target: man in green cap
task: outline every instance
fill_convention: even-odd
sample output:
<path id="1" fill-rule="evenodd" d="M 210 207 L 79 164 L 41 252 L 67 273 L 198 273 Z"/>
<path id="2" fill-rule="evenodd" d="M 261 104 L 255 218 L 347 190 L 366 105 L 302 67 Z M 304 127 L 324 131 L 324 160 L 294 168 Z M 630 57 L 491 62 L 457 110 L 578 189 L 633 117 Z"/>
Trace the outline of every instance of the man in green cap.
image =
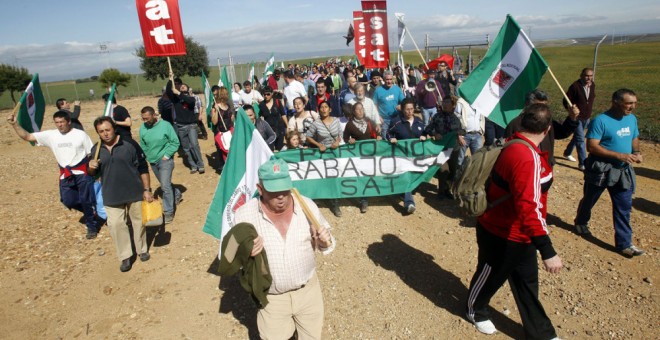
<path id="1" fill-rule="evenodd" d="M 252 198 L 236 211 L 234 224 L 245 222 L 253 224 L 259 236 L 255 238 L 251 256 L 255 256 L 264 250 L 269 260 L 272 283 L 268 292 L 268 305 L 258 310 L 257 323 L 261 338 L 288 339 L 297 331 L 299 339 L 320 339 L 323 325 L 323 301 L 320 285 L 316 273 L 315 248 L 327 255 L 333 251 L 336 243 L 334 238 L 330 233 L 330 225 L 310 198 L 299 196 L 305 202 L 301 202 L 292 193 L 292 184 L 287 163 L 276 158 L 263 164 L 258 169 L 259 182 L 257 186 L 259 197 Z M 302 205 L 307 206 L 319 225 L 317 230 L 310 224 L 311 216 L 306 216 Z"/>

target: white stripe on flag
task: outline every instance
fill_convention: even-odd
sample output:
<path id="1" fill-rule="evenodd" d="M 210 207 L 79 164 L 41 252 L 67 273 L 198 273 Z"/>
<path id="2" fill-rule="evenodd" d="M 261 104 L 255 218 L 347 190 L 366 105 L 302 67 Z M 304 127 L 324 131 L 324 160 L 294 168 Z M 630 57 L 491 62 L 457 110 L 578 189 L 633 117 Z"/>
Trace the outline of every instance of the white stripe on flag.
<path id="1" fill-rule="evenodd" d="M 495 70 L 486 82 L 480 93 L 474 101 L 472 106 L 479 113 L 489 115 L 499 103 L 501 99 L 505 94 L 510 85 L 515 82 L 518 77 L 524 70 L 528 62 L 534 48 L 521 29 L 515 42 L 504 57 L 497 66 Z M 513 78 L 509 80 L 509 86 L 502 88 L 493 81 L 493 76 L 502 69 Z M 519 69 L 516 65 L 521 65 Z"/>

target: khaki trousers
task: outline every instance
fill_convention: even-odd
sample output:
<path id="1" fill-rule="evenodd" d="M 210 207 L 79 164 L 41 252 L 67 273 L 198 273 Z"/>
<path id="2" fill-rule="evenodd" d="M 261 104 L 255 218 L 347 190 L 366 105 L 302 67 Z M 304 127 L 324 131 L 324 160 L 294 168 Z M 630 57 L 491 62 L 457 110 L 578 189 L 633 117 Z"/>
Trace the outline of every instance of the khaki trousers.
<path id="1" fill-rule="evenodd" d="M 131 244 L 131 238 L 126 218 L 130 218 L 133 230 L 133 239 L 137 253 L 140 254 L 148 252 L 146 236 L 146 230 L 142 223 L 142 201 L 138 201 L 119 206 L 104 206 L 107 214 L 107 223 L 109 227 L 110 233 L 116 247 L 118 257 L 120 261 L 129 258 L 133 255 Z"/>
<path id="2" fill-rule="evenodd" d="M 278 295 L 268 294 L 268 300 L 269 302 L 265 308 L 260 309 L 257 315 L 257 323 L 261 339 L 268 340 L 287 340 L 291 338 L 295 330 L 297 330 L 299 340 L 316 339 L 321 339 L 324 314 L 323 300 L 319 282 L 316 272 L 303 288 Z"/>

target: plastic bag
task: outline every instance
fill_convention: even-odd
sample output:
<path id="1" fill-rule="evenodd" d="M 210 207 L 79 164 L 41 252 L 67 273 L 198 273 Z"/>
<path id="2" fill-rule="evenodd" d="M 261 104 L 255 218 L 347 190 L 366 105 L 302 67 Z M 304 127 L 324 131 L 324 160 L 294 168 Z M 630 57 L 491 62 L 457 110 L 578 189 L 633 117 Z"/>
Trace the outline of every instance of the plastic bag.
<path id="1" fill-rule="evenodd" d="M 94 181 L 94 189 L 96 200 L 96 212 L 99 217 L 105 220 L 107 220 L 107 215 L 103 204 L 102 191 L 102 184 L 98 181 Z"/>
<path id="2" fill-rule="evenodd" d="M 142 201 L 142 222 L 143 226 L 149 227 L 160 226 L 163 224 L 163 211 L 162 206 L 160 201 L 154 199 L 152 202 Z"/>

